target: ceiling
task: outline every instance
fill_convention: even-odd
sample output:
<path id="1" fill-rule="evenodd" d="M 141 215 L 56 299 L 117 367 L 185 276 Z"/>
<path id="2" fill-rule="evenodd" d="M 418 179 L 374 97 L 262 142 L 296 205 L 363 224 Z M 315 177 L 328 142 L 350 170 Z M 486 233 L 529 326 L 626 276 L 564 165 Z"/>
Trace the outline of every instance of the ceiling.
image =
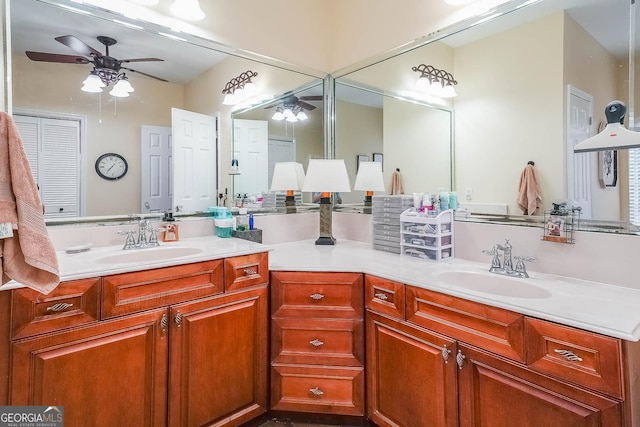
<path id="1" fill-rule="evenodd" d="M 146 57 L 162 58 L 164 62 L 145 62 L 130 64 L 130 68 L 164 78 L 174 83 L 183 85 L 228 56 L 224 53 L 114 23 L 95 17 L 74 13 L 34 0 L 11 0 L 12 47 L 14 54 L 28 50 L 72 55 L 76 53 L 69 48 L 53 39 L 60 35 L 73 35 L 103 53 L 105 48 L 95 38 L 101 34 L 117 39 L 118 43 L 110 48 L 110 55 L 119 59 Z M 452 46 L 463 45 L 473 39 L 495 33 L 559 10 L 564 9 L 608 50 L 620 57 L 628 53 L 628 0 L 547 0 L 520 9 L 505 16 L 489 25 L 480 25 L 447 37 L 443 41 Z M 83 65 L 89 70 L 90 65 Z"/>

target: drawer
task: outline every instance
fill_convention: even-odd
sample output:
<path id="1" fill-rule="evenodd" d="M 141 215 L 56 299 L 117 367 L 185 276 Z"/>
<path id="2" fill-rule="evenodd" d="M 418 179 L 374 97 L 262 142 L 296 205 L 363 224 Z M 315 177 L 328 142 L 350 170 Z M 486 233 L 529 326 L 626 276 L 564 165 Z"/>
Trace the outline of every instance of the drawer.
<path id="1" fill-rule="evenodd" d="M 287 317 L 318 317 L 341 318 L 362 318 L 363 308 L 363 275 L 359 273 L 331 273 L 309 272 L 271 272 L 271 302 L 272 316 Z"/>
<path id="2" fill-rule="evenodd" d="M 377 250 L 390 253 L 399 254 L 401 253 L 401 249 L 399 245 L 400 244 L 380 244 L 374 243 L 372 246 L 374 250 Z"/>
<path id="3" fill-rule="evenodd" d="M 276 410 L 360 416 L 364 415 L 364 368 L 317 367 L 311 366 L 279 365 L 273 364 L 272 373 L 271 409 Z"/>
<path id="4" fill-rule="evenodd" d="M 412 286 L 406 286 L 406 320 L 428 329 L 520 362 L 525 362 L 524 329 L 524 315 L 451 296 Z"/>
<path id="5" fill-rule="evenodd" d="M 267 284 L 269 279 L 268 268 L 268 253 L 261 253 L 224 259 L 225 291 L 235 290 L 260 285 Z"/>
<path id="6" fill-rule="evenodd" d="M 405 288 L 404 284 L 384 279 L 370 275 L 365 275 L 365 298 L 366 308 L 373 311 L 391 316 L 404 321 L 405 315 Z"/>
<path id="7" fill-rule="evenodd" d="M 526 318 L 527 363 L 532 369 L 618 398 L 622 398 L 622 373 L 621 369 L 622 359 L 621 340 L 537 319 Z"/>
<path id="8" fill-rule="evenodd" d="M 91 278 L 60 283 L 53 291 L 46 295 L 28 288 L 14 290 L 12 298 L 12 337 L 15 339 L 96 322 L 99 320 L 100 295 L 100 278 Z"/>
<path id="9" fill-rule="evenodd" d="M 136 312 L 169 305 L 223 292 L 223 260 L 215 260 L 205 262 L 106 276 L 102 280 L 102 297 L 101 318 L 105 319 Z"/>
<path id="10" fill-rule="evenodd" d="M 364 366 L 364 322 L 360 320 L 342 319 L 274 318 L 272 322 L 272 361 L 277 363 L 346 366 Z"/>

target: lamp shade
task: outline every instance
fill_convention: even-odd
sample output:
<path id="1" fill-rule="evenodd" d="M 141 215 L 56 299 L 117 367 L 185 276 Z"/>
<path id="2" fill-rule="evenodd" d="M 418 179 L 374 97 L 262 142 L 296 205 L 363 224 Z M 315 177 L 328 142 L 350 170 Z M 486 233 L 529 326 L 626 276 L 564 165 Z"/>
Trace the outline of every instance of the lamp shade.
<path id="1" fill-rule="evenodd" d="M 354 190 L 373 191 L 385 191 L 384 180 L 382 172 L 382 162 L 360 162 L 354 186 Z"/>
<path id="2" fill-rule="evenodd" d="M 278 191 L 301 190 L 305 179 L 304 170 L 302 164 L 295 162 L 279 162 L 275 164 L 271 187 L 270 186 L 270 191 Z"/>
<path id="3" fill-rule="evenodd" d="M 350 186 L 349 179 L 345 163 L 343 159 L 310 159 L 302 191 L 307 192 L 350 192 Z"/>

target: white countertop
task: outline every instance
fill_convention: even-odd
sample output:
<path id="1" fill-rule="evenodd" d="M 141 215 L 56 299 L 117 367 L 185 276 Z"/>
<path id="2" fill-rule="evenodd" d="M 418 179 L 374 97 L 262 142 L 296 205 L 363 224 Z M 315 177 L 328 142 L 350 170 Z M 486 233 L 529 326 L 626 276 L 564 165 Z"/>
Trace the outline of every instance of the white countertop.
<path id="1" fill-rule="evenodd" d="M 313 240 L 308 240 L 268 246 L 240 239 L 207 236 L 185 239 L 178 242 L 162 243 L 159 248 L 122 250 L 122 246 L 95 247 L 87 252 L 74 254 L 58 253 L 61 281 L 137 271 L 269 251 L 269 269 L 277 271 L 314 271 L 367 273 L 391 280 L 440 292 L 543 319 L 631 341 L 640 341 L 640 290 L 608 284 L 534 272 L 525 280 L 488 273 L 489 264 L 456 259 L 437 262 L 401 256 L 373 250 L 370 244 L 339 239 L 335 246 L 316 246 Z M 491 292 L 473 290 L 460 282 L 470 277 L 490 284 Z M 19 283 L 8 282 L 0 290 L 22 287 Z M 454 274 L 449 280 L 444 277 L 448 274 Z"/>
<path id="2" fill-rule="evenodd" d="M 269 260 L 270 270 L 289 271 L 315 271 L 358 272 L 370 274 L 391 280 L 440 292 L 543 319 L 631 341 L 640 341 L 640 290 L 560 276 L 529 272 L 530 277 L 525 279 L 506 277 L 488 272 L 490 263 L 480 263 L 456 259 L 438 262 L 407 257 L 375 250 L 369 244 L 340 240 L 333 246 L 317 246 L 313 240 L 273 245 Z M 441 279 L 448 274 L 455 275 L 459 273 L 495 279 L 498 294 L 478 291 Z M 523 297 L 514 296 L 524 289 Z"/>

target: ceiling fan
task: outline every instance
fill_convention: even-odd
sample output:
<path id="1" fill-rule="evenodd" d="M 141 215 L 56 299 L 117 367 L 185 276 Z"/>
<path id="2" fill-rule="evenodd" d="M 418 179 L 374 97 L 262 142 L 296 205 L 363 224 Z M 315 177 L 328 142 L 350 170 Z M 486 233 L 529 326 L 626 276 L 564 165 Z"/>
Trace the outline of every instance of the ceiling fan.
<path id="1" fill-rule="evenodd" d="M 298 108 L 310 111 L 316 108 L 315 106 L 310 104 L 304 101 L 323 101 L 323 95 L 316 95 L 304 96 L 298 97 L 294 95 L 290 95 L 280 100 L 277 104 L 270 105 L 264 108 L 272 108 L 277 106 L 286 109 L 288 108 L 292 110 Z"/>
<path id="2" fill-rule="evenodd" d="M 163 59 L 155 58 L 146 58 L 118 59 L 109 55 L 109 47 L 114 45 L 118 42 L 111 37 L 105 36 L 100 36 L 96 37 L 99 42 L 105 46 L 105 55 L 88 45 L 78 38 L 72 35 L 66 35 L 57 37 L 54 39 L 78 53 L 85 56 L 68 55 L 51 53 L 26 51 L 26 56 L 33 61 L 39 61 L 61 63 L 84 64 L 93 64 L 93 69 L 89 75 L 95 75 L 101 79 L 103 86 L 107 86 L 111 83 L 118 83 L 123 80 L 128 80 L 123 70 L 140 74 L 160 81 L 167 82 L 168 80 L 126 67 L 121 64 L 136 62 L 163 61 Z"/>

